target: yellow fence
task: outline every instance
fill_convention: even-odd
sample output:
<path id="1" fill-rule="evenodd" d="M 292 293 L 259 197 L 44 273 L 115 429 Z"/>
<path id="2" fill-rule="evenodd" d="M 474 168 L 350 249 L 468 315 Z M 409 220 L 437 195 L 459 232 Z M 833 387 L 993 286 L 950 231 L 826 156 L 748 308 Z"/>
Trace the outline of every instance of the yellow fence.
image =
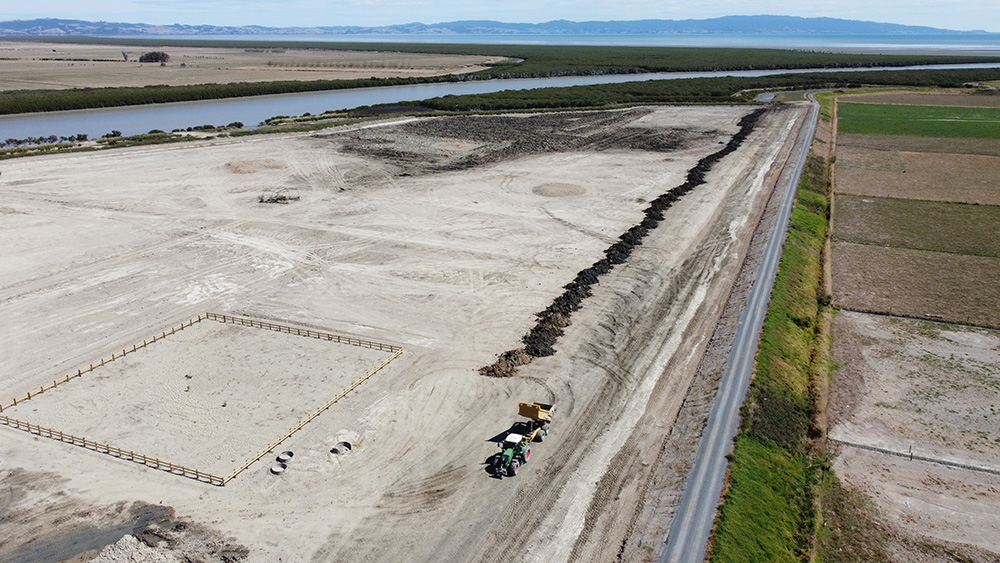
<path id="1" fill-rule="evenodd" d="M 281 332 L 346 344 L 391 352 L 389 356 L 315 411 L 297 423 L 286 433 L 269 444 L 228 475 L 221 477 L 205 472 L 83 438 L 0 414 L 0 423 L 19 430 L 68 443 L 168 472 L 219 486 L 223 486 L 254 463 L 273 450 L 285 440 L 318 416 L 404 352 L 401 347 L 322 332 L 236 316 L 213 313 L 206 313 L 132 346 L 79 370 L 4 403 L 0 403 L 0 413 L 57 386 L 68 382 L 115 360 L 206 319 Z"/>
<path id="2" fill-rule="evenodd" d="M 0 415 L 0 423 L 43 437 L 50 438 L 86 448 L 99 453 L 103 453 L 123 459 L 205 482 L 221 486 L 225 484 L 226 479 L 206 472 L 172 463 L 131 451 L 124 450 L 105 444 L 12 418 L 4 415 Z"/>
<path id="3" fill-rule="evenodd" d="M 401 349 L 400 347 L 376 342 L 351 338 L 328 333 L 294 327 L 236 316 L 212 313 L 206 313 L 203 317 L 222 322 L 267 329 L 292 334 L 342 343 L 362 347 L 393 352 Z"/>
<path id="4" fill-rule="evenodd" d="M 44 384 L 36 390 L 29 391 L 24 395 L 17 397 L 5 403 L 0 403 L 0 414 L 5 409 L 15 406 L 19 403 L 29 400 L 34 396 L 81 376 L 115 360 L 175 333 L 208 317 L 211 313 L 206 313 L 163 332 L 159 335 L 155 335 L 150 339 L 134 345 L 130 348 L 122 349 L 121 353 L 112 353 L 110 357 L 103 358 L 97 363 L 91 363 L 88 368 L 79 369 L 74 373 L 69 374 L 62 378 L 54 380 L 51 384 Z"/>

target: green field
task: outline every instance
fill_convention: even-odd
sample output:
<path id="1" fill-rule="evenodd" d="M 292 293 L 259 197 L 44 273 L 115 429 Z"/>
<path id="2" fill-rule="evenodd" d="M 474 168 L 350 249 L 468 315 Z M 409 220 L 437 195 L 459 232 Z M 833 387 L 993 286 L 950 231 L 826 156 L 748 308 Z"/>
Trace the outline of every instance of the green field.
<path id="1" fill-rule="evenodd" d="M 840 103 L 838 107 L 838 132 L 848 134 L 893 135 L 903 135 L 931 137 L 993 139 L 1000 139 L 1000 109 L 990 108 L 940 107 Z"/>
<path id="2" fill-rule="evenodd" d="M 834 240 L 885 247 L 894 247 L 988 257 L 1000 257 L 1000 207 L 905 199 L 838 195 L 836 202 L 836 228 Z"/>

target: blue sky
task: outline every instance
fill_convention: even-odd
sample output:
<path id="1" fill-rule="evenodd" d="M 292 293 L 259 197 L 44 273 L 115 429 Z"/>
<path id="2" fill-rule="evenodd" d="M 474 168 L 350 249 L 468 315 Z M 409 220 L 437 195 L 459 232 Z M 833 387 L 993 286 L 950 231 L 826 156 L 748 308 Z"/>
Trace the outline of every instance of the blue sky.
<path id="1" fill-rule="evenodd" d="M 456 20 L 485 19 L 512 22 L 539 22 L 557 19 L 575 20 L 698 19 L 732 15 L 790 15 L 808 17 L 830 17 L 928 26 L 951 29 L 1000 32 L 1000 3 L 995 0 L 843 0 L 813 3 L 783 0 L 704 0 L 697 2 L 682 0 L 355 0 L 51 0 L 28 2 L 5 0 L 0 8 L 0 20 L 56 18 L 159 24 L 263 25 L 273 27 L 354 25 L 371 26 L 414 22 L 431 23 Z"/>

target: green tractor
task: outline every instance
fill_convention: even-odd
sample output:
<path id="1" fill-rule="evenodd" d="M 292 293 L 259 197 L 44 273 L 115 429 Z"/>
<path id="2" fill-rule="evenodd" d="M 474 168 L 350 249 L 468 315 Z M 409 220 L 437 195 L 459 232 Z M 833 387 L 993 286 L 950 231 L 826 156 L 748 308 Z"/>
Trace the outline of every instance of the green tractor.
<path id="1" fill-rule="evenodd" d="M 495 477 L 512 476 L 518 475 L 519 468 L 531 458 L 531 441 L 541 442 L 544 438 L 548 434 L 554 410 L 554 404 L 536 403 L 519 403 L 519 415 L 530 420 L 517 423 L 512 430 L 499 445 L 502 451 L 495 455 L 492 462 L 492 472 Z"/>
<path id="2" fill-rule="evenodd" d="M 493 474 L 498 477 L 507 476 L 513 476 L 517 475 L 521 465 L 525 464 L 530 459 L 531 451 L 530 445 L 523 435 L 514 433 L 509 433 L 500 445 L 502 451 L 494 457 Z"/>

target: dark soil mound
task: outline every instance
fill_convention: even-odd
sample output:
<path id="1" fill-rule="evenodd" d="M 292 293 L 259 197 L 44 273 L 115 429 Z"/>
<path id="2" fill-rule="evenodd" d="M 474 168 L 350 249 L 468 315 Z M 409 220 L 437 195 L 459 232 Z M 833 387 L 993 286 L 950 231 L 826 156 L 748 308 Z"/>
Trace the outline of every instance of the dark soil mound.
<path id="1" fill-rule="evenodd" d="M 722 149 L 701 159 L 688 173 L 685 183 L 672 189 L 653 200 L 645 212 L 645 217 L 641 223 L 632 227 L 620 236 L 618 241 L 605 250 L 605 257 L 590 267 L 579 272 L 574 280 L 564 287 L 565 292 L 555 298 L 549 307 L 537 314 L 538 322 L 522 339 L 526 348 L 504 352 L 495 364 L 481 368 L 479 372 L 485 375 L 509 377 L 516 374 L 517 367 L 530 362 L 533 357 L 553 356 L 558 338 L 564 333 L 564 328 L 570 325 L 572 313 L 582 307 L 583 300 L 591 295 L 591 286 L 599 282 L 599 277 L 611 271 L 615 265 L 625 263 L 635 246 L 641 245 L 643 240 L 663 219 L 663 212 L 684 195 L 705 182 L 705 176 L 714 164 L 737 149 L 751 132 L 766 109 L 759 109 L 741 119 L 739 123 L 740 129 Z"/>

